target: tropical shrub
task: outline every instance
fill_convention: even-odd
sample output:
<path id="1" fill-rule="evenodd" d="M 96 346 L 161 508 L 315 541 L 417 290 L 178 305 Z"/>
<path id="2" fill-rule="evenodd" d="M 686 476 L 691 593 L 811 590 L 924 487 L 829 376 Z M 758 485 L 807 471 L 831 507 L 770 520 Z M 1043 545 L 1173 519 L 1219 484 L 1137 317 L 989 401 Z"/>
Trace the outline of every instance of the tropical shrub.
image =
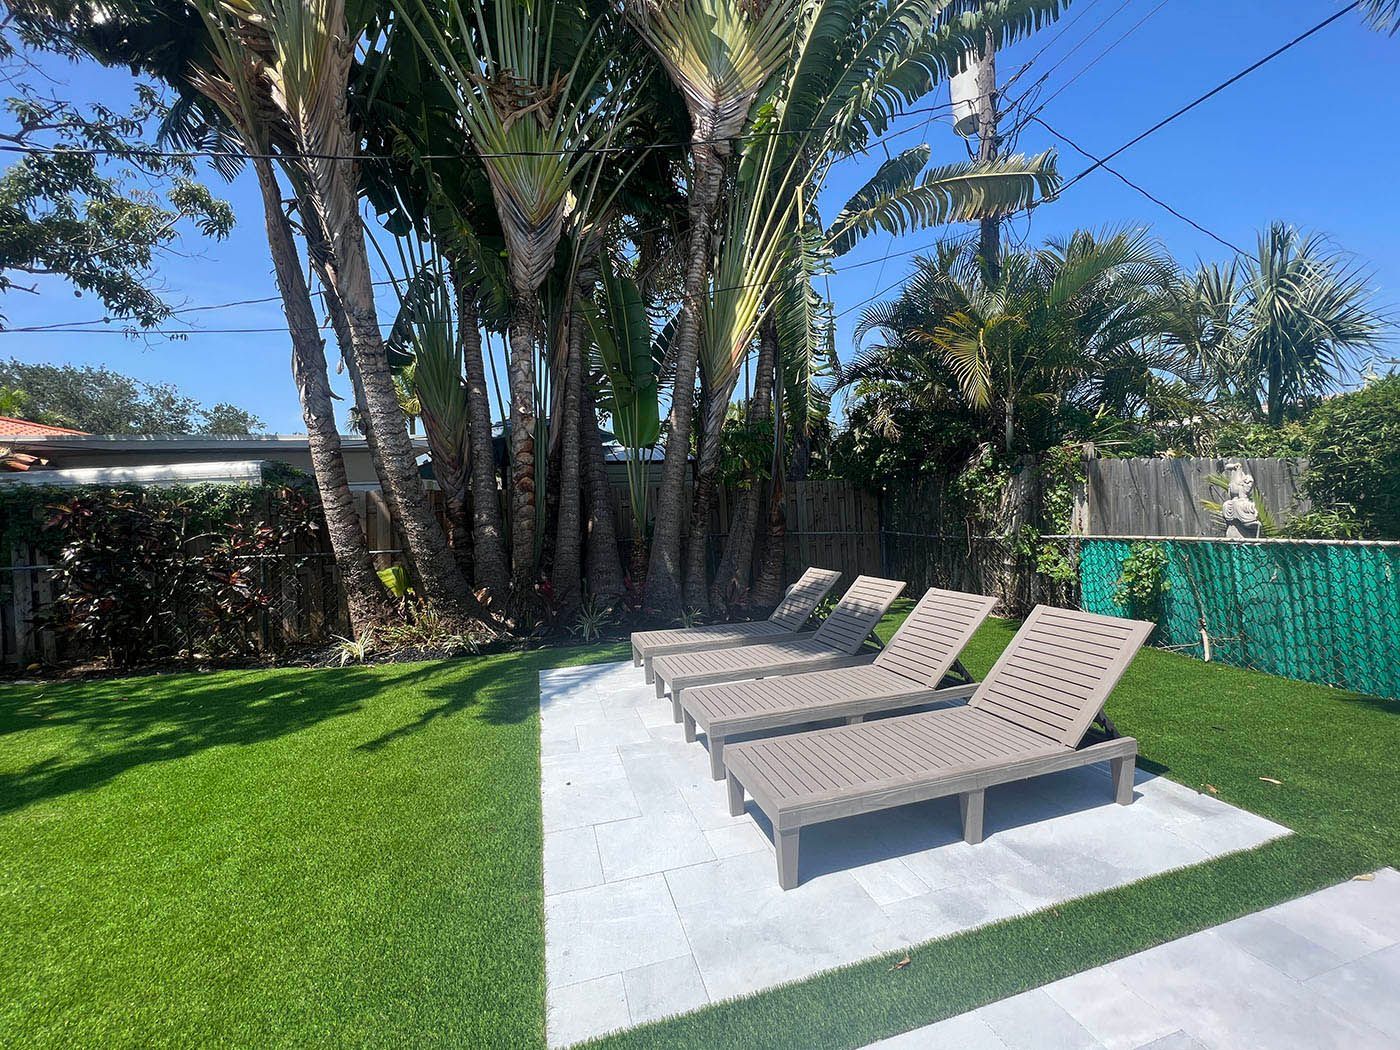
<path id="1" fill-rule="evenodd" d="M 116 669 L 164 658 L 198 656 L 225 657 L 248 654 L 257 647 L 261 613 L 272 599 L 262 562 L 296 537 L 320 529 L 319 508 L 306 493 L 290 487 L 233 489 L 206 488 L 30 490 L 20 499 L 7 499 L 2 514 L 8 535 L 17 535 L 35 521 L 32 511 L 42 507 L 41 530 L 31 539 L 53 559 L 54 602 L 40 623 Z"/>
<path id="2" fill-rule="evenodd" d="M 1400 538 L 1400 375 L 1392 375 L 1373 382 L 1359 390 L 1332 398 L 1317 408 L 1307 423 L 1310 436 L 1309 467 L 1305 480 L 1307 491 L 1317 507 L 1334 510 L 1339 505 L 1352 507 L 1368 538 Z"/>

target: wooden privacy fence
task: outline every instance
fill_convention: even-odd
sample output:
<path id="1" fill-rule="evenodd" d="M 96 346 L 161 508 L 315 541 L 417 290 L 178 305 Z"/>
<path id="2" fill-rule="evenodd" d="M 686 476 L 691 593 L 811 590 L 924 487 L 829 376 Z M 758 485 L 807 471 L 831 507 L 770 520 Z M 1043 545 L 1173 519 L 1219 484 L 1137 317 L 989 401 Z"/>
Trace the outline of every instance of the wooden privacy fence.
<path id="1" fill-rule="evenodd" d="M 1220 502 L 1225 498 L 1221 490 L 1211 487 L 1208 477 L 1225 473 L 1226 459 L 1174 457 L 1117 459 L 1095 458 L 1085 460 L 1086 483 L 1081 502 L 1086 516 L 1076 523 L 1076 530 L 1089 535 L 1119 535 L 1205 537 L 1222 535 L 1222 528 L 1203 505 L 1204 500 Z M 1311 503 L 1302 493 L 1302 479 L 1308 467 L 1306 459 L 1246 458 L 1239 461 L 1255 480 L 1255 501 L 1280 524 L 1311 509 Z"/>
<path id="2" fill-rule="evenodd" d="M 253 557 L 262 591 L 272 596 L 271 606 L 260 616 L 256 632 L 256 647 L 269 653 L 304 645 L 324 644 L 349 631 L 344 599 L 327 539 L 320 534 L 287 543 L 279 553 Z M 881 571 L 877 498 L 843 481 L 815 481 L 785 486 L 786 537 L 785 568 L 789 582 L 811 563 L 838 570 L 851 576 Z M 40 548 L 30 543 L 21 543 L 0 554 L 0 603 L 0 664 L 25 666 L 80 658 L 85 654 L 69 651 L 56 633 L 42 626 L 55 596 L 49 566 Z M 403 563 L 401 538 L 381 494 L 376 490 L 354 494 L 377 568 Z M 711 565 L 717 562 L 738 503 L 739 491 L 722 489 L 717 495 L 711 518 Z M 632 520 L 626 487 L 612 486 L 624 566 L 632 545 Z M 760 533 L 766 525 L 766 497 L 759 523 Z M 433 505 L 441 514 L 440 494 L 432 492 Z M 655 491 L 649 505 L 655 509 Z"/>

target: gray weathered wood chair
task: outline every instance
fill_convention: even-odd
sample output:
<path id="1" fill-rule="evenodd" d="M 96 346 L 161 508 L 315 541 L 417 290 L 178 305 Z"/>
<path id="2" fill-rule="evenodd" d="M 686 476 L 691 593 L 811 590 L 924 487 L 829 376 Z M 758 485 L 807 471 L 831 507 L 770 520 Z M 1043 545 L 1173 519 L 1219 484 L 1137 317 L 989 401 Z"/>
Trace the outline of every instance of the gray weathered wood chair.
<path id="1" fill-rule="evenodd" d="M 772 822 L 780 886 L 797 886 L 799 833 L 804 826 L 951 795 L 959 797 L 964 840 L 973 845 L 982 841 L 986 788 L 1102 761 L 1110 762 L 1115 800 L 1124 806 L 1132 802 L 1137 742 L 1114 734 L 1092 744 L 1085 739 L 1107 696 L 1155 625 L 1038 605 L 965 706 L 731 745 L 725 755 L 730 814 L 743 814 L 745 790 Z"/>
<path id="2" fill-rule="evenodd" d="M 634 632 L 631 636 L 633 666 L 644 667 L 647 683 L 654 681 L 653 662 L 657 656 L 686 652 L 746 646 L 809 636 L 803 629 L 821 602 L 841 577 L 839 571 L 810 567 L 789 590 L 767 619 L 754 622 L 709 625 L 687 628 Z"/>
<path id="3" fill-rule="evenodd" d="M 759 733 L 840 717 L 854 724 L 867 715 L 938 703 L 965 700 L 977 688 L 975 683 L 938 687 L 955 663 L 960 652 L 994 607 L 996 599 L 979 595 L 929 588 L 885 648 L 866 665 L 685 689 L 681 703 L 687 741 L 695 739 L 697 726 L 707 734 L 712 776 L 717 780 L 724 778 L 723 753 L 726 739 L 740 734 Z"/>
<path id="4" fill-rule="evenodd" d="M 671 693 L 675 722 L 682 721 L 681 695 L 686 688 L 714 683 L 868 664 L 876 654 L 857 652 L 904 587 L 905 583 L 860 575 L 814 634 L 805 638 L 739 648 L 679 654 L 656 658 L 653 664 L 657 697 Z"/>

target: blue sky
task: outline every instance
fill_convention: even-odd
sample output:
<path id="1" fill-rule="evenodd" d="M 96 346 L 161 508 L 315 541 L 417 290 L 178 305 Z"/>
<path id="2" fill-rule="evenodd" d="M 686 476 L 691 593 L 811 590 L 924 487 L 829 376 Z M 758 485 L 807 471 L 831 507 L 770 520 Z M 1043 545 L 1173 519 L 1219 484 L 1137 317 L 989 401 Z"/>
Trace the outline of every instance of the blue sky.
<path id="1" fill-rule="evenodd" d="M 1250 249 L 1258 229 L 1275 218 L 1324 232 L 1366 262 L 1383 305 L 1400 305 L 1400 195 L 1394 189 L 1400 158 L 1396 95 L 1400 40 L 1373 33 L 1352 13 L 1126 153 L 1113 163 L 1123 174 L 1222 237 Z M 1041 114 L 1048 123 L 1098 156 L 1110 152 L 1179 107 L 1344 5 L 1332 0 L 1165 0 L 1076 0 L 1063 20 L 998 57 L 1002 79 L 1044 47 L 1011 96 L 1047 73 L 1042 99 L 1064 87 Z M 304 430 L 288 366 L 288 338 L 277 334 L 194 333 L 184 340 L 99 335 L 0 333 L 0 356 L 36 361 L 102 364 L 149 381 L 170 381 L 204 402 L 232 401 L 256 412 L 274 432 Z M 229 186 L 210 173 L 211 185 L 234 205 L 240 224 L 225 243 L 186 239 L 179 255 L 161 260 L 160 276 L 174 301 L 192 306 L 275 294 L 255 184 L 245 175 Z M 1008 237 L 1033 243 L 1074 229 L 1149 225 L 1178 259 L 1223 258 L 1229 251 L 1169 214 L 1102 170 L 1075 185 L 1062 199 L 1012 224 Z M 910 266 L 908 251 L 930 242 L 941 230 L 900 237 L 871 236 L 839 263 L 848 269 L 831 277 L 830 288 L 839 312 L 838 351 L 848 358 L 858 303 L 897 282 Z M 37 296 L 11 293 L 2 304 L 10 327 L 87 320 L 103 314 L 99 304 L 49 281 Z M 928 141 L 935 163 L 966 155 L 945 114 L 906 118 L 888 136 L 892 152 Z M 131 89 L 127 74 L 87 65 L 49 64 L 73 98 L 114 100 Z M 279 305 L 272 303 L 187 315 L 196 328 L 263 328 L 284 324 Z M 838 169 L 823 195 L 828 218 L 884 157 L 879 149 Z M 1057 144 L 1045 129 L 1031 125 L 1021 135 L 1017 148 L 1029 154 Z M 1088 163 L 1062 145 L 1059 166 L 1068 177 Z M 920 105 L 947 101 L 945 89 Z"/>

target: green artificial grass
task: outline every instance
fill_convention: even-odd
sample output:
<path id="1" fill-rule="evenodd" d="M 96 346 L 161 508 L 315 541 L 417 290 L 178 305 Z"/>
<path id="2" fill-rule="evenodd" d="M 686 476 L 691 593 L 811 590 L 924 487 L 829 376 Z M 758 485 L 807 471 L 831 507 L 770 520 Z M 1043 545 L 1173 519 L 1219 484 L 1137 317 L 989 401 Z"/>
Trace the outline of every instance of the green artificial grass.
<path id="1" fill-rule="evenodd" d="M 17 1047 L 411 1045 L 520 1047 L 542 1045 L 544 1001 L 537 673 L 549 664 L 624 657 L 621 647 L 495 656 L 471 661 L 331 670 L 296 669 L 192 674 L 4 688 L 0 717 L 0 1045 Z"/>
<path id="2" fill-rule="evenodd" d="M 376 668 L 234 672 L 6 688 L 0 712 L 0 1045 L 437 1045 L 542 1047 L 544 1002 L 537 673 L 546 666 L 625 658 L 621 646 Z M 1110 715 L 1141 743 L 1144 766 L 1292 827 L 1296 834 L 1262 847 L 913 949 L 908 968 L 884 957 L 599 1041 L 605 1047 L 853 1047 L 957 1013 L 1387 864 L 1400 864 L 1400 782 L 1390 772 L 1400 747 L 1400 705 L 1149 650 L 1139 656 L 1110 701 Z M 995 620 L 979 631 L 964 657 L 973 674 L 984 675 L 1015 627 Z M 904 602 L 880 629 L 887 638 L 910 605 Z"/>

